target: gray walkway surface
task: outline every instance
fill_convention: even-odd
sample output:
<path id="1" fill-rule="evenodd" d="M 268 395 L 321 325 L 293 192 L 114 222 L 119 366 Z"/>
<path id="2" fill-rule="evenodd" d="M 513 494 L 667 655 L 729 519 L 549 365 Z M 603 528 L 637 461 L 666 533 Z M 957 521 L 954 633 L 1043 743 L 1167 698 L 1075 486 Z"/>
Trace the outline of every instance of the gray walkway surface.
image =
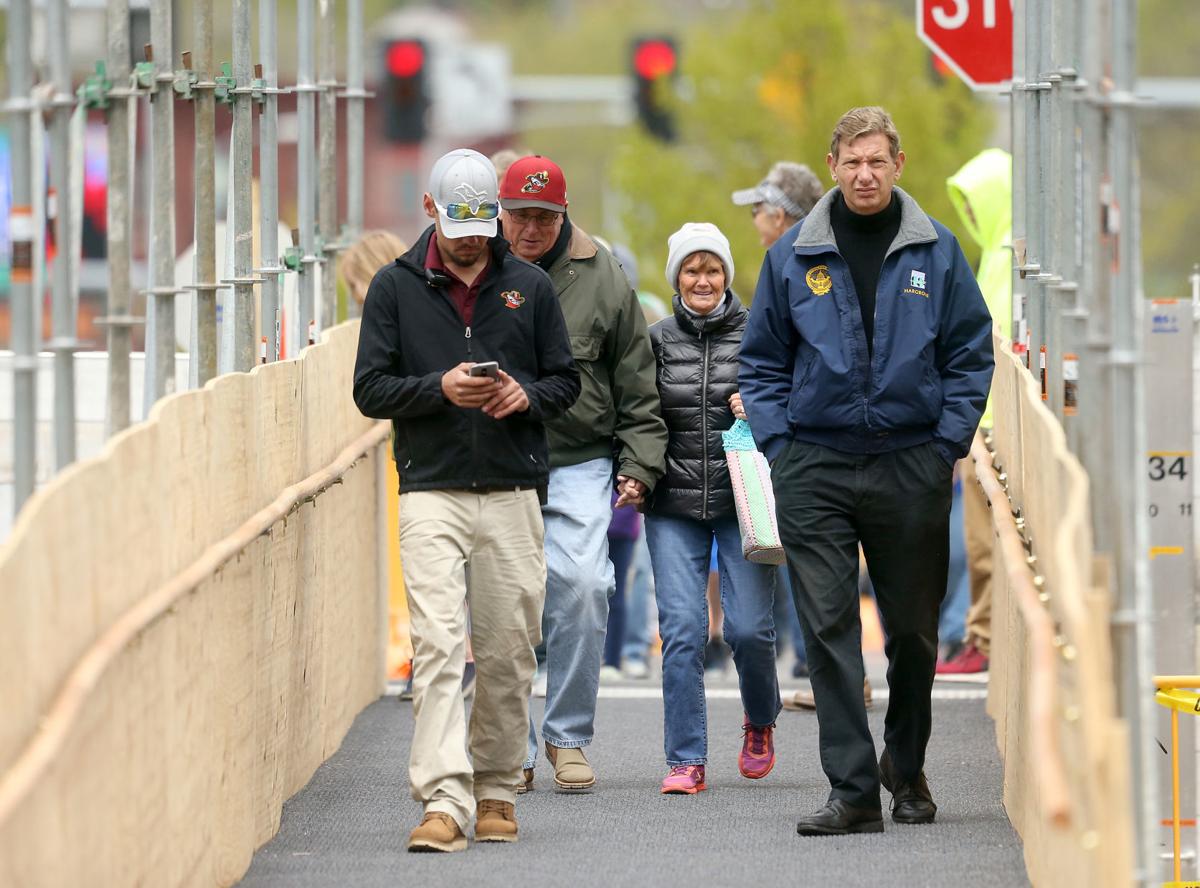
<path id="1" fill-rule="evenodd" d="M 1027 885 L 1020 842 L 1001 807 L 1001 775 L 992 726 L 976 687 L 935 692 L 934 731 L 926 770 L 940 810 L 933 826 L 897 826 L 887 819 L 884 835 L 805 839 L 795 834 L 796 815 L 819 808 L 829 790 L 817 758 L 816 716 L 784 711 L 777 722 L 777 767 L 762 781 L 745 780 L 736 771 L 742 715 L 731 680 L 710 681 L 708 790 L 693 797 L 659 795 L 658 785 L 665 772 L 662 749 L 662 704 L 654 684 L 643 682 L 602 688 L 597 717 L 597 739 L 589 751 L 600 781 L 592 795 L 556 795 L 545 760 L 539 760 L 535 791 L 518 799 L 519 843 L 512 845 L 470 845 L 467 852 L 448 855 L 406 854 L 406 834 L 420 819 L 420 806 L 410 800 L 406 770 L 412 726 L 412 704 L 387 696 L 361 712 L 341 748 L 285 806 L 280 834 L 257 852 L 242 886 L 263 886 L 490 886 L 494 888 L 667 885 L 698 886 L 952 886 L 1011 888 Z M 880 744 L 886 701 L 879 700 L 871 712 L 872 730 Z M 943 699 L 965 691 L 970 699 Z"/>

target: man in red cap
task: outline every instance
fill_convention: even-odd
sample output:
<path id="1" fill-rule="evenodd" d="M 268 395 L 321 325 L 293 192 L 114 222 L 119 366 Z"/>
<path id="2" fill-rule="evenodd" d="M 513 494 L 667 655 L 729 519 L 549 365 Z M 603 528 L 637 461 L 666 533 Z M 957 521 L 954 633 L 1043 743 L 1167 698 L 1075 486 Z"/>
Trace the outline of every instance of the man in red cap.
<path id="1" fill-rule="evenodd" d="M 505 172 L 499 189 L 503 233 L 516 255 L 548 272 L 558 295 L 583 385 L 580 397 L 565 414 L 545 423 L 551 452 L 548 502 L 543 506 L 547 583 L 543 630 L 546 647 L 546 704 L 541 733 L 559 792 L 589 792 L 597 778 L 582 749 L 591 743 L 610 595 L 614 589 L 614 570 L 608 556 L 607 530 L 611 519 L 611 494 L 616 474 L 617 504 L 641 504 L 663 472 L 667 434 L 660 412 L 653 353 L 638 299 L 616 259 L 567 218 L 566 182 L 561 169 L 550 159 L 535 155 L 517 159 Z M 528 756 L 525 765 L 526 788 L 532 788 L 538 734 L 531 718 Z"/>

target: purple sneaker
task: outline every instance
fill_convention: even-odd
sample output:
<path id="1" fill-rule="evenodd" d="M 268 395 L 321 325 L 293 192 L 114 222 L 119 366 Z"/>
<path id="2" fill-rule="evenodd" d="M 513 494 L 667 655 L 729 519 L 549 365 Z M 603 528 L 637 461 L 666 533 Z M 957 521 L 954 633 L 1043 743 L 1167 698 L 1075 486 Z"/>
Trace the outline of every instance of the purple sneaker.
<path id="1" fill-rule="evenodd" d="M 739 770 L 742 775 L 750 779 L 760 779 L 770 773 L 775 763 L 773 736 L 774 724 L 760 727 L 752 725 L 746 718 L 743 725 L 743 745 L 739 757 Z"/>
<path id="2" fill-rule="evenodd" d="M 706 789 L 705 778 L 705 769 L 703 765 L 684 765 L 671 767 L 669 775 L 662 781 L 661 794 L 695 794 Z"/>

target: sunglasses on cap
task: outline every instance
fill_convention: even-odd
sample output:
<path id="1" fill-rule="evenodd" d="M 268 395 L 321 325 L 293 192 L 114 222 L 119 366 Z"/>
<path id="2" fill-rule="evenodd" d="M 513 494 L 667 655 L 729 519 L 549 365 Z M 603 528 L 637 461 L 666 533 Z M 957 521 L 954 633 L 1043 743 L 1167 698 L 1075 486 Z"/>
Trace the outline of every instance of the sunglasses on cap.
<path id="1" fill-rule="evenodd" d="M 497 219 L 500 209 L 498 202 L 482 202 L 477 204 L 467 203 L 451 203 L 439 208 L 443 211 L 448 218 L 454 221 L 467 221 L 471 219 L 476 219 L 488 221 Z"/>

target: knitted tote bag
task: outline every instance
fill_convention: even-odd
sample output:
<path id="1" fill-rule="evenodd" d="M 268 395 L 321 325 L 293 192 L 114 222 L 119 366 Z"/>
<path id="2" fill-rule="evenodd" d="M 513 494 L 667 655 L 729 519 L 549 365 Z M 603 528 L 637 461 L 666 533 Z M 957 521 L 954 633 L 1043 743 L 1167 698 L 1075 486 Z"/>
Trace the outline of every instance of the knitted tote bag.
<path id="1" fill-rule="evenodd" d="M 785 563 L 785 554 L 780 538 L 775 513 L 775 506 L 769 466 L 765 457 L 756 447 L 748 422 L 738 419 L 730 429 L 721 434 L 731 480 L 742 543 L 744 557 L 751 562 L 777 565 Z"/>

